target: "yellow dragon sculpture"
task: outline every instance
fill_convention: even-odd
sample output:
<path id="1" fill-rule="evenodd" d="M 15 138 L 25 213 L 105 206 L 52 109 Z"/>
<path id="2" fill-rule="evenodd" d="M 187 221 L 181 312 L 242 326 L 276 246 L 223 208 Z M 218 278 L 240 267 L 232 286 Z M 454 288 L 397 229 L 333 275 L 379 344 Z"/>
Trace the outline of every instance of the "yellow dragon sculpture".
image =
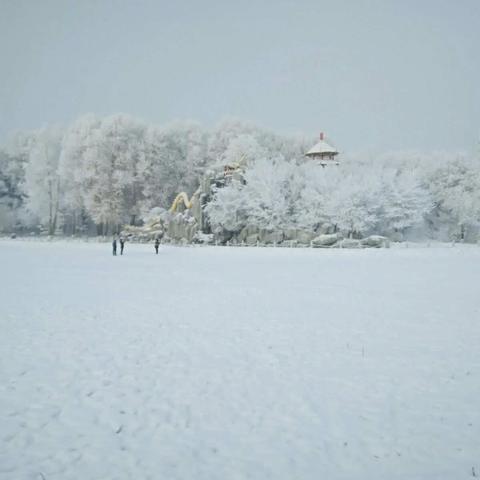
<path id="1" fill-rule="evenodd" d="M 186 192 L 180 192 L 176 197 L 170 209 L 171 214 L 172 213 L 176 212 L 178 206 L 182 201 L 184 205 L 187 209 L 193 208 L 192 207 L 192 201 L 193 197 L 189 200 Z"/>
<path id="2" fill-rule="evenodd" d="M 195 192 L 189 200 L 188 196 L 186 192 L 180 192 L 175 198 L 169 211 L 172 213 L 175 213 L 180 203 L 184 204 L 185 208 L 190 209 L 193 205 L 192 201 L 194 197 L 197 192 Z M 241 168 L 242 165 L 245 161 L 247 157 L 246 154 L 242 154 L 238 162 L 234 162 L 230 165 L 225 166 L 230 168 L 230 171 L 235 171 Z"/>

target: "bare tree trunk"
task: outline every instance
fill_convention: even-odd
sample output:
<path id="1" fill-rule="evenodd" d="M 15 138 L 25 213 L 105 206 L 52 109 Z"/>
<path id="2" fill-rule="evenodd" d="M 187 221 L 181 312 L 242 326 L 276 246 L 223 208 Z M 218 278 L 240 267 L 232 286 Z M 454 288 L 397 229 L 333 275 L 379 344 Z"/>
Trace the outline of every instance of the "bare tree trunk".
<path id="1" fill-rule="evenodd" d="M 59 204 L 59 190 L 60 188 L 58 180 L 57 182 L 57 191 L 54 197 L 52 189 L 53 191 L 52 181 L 49 181 L 49 235 L 53 236 L 55 234 L 56 230 L 58 216 Z"/>
<path id="2" fill-rule="evenodd" d="M 53 200 L 52 183 L 50 179 L 48 182 L 48 189 L 49 205 L 49 209 L 48 230 L 48 234 L 52 236 L 52 227 L 53 207 Z"/>
<path id="3" fill-rule="evenodd" d="M 72 235 L 73 237 L 76 233 L 76 210 L 73 210 L 72 217 Z"/>

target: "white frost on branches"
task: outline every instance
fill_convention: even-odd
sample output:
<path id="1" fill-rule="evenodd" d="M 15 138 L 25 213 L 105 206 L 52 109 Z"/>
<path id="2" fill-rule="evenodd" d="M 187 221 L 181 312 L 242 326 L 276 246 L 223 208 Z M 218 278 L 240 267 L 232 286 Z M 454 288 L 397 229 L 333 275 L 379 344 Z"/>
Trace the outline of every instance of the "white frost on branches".
<path id="1" fill-rule="evenodd" d="M 315 232 L 327 223 L 347 235 L 358 236 L 374 233 L 401 236 L 415 230 L 435 238 L 474 238 L 480 226 L 480 162 L 458 154 L 444 153 L 392 152 L 373 157 L 369 155 L 342 156 L 340 165 L 323 168 L 303 156 L 315 139 L 280 135 L 235 119 L 223 121 L 211 130 L 193 122 L 177 122 L 164 126 L 150 125 L 129 116 L 120 114 L 103 117 L 88 115 L 81 117 L 64 129 L 46 128 L 17 135 L 0 149 L 0 232 L 39 224 L 52 235 L 61 228 L 66 235 L 87 232 L 105 235 L 117 231 L 124 223 L 139 224 L 154 208 L 168 209 L 177 193 L 185 190 L 190 196 L 198 188 L 200 178 L 213 168 L 238 164 L 245 168 L 245 184 L 234 182 L 216 192 L 205 210 L 213 228 L 235 231 L 247 226 L 270 230 L 298 229 Z"/>

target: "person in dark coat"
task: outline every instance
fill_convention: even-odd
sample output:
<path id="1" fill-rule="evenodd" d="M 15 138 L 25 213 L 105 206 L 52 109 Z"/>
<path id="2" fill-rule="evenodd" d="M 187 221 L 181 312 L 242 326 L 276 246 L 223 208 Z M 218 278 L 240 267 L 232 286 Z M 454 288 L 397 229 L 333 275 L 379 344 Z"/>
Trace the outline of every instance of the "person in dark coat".
<path id="1" fill-rule="evenodd" d="M 125 242 L 125 241 L 124 237 L 120 237 L 119 241 L 120 243 L 120 254 L 123 255 L 124 248 Z"/>
<path id="2" fill-rule="evenodd" d="M 154 246 L 155 248 L 156 254 L 158 254 L 159 246 L 160 243 L 159 240 L 158 236 L 155 240 Z"/>
<path id="3" fill-rule="evenodd" d="M 113 255 L 116 256 L 117 252 L 117 242 L 115 237 L 114 236 L 112 243 Z"/>

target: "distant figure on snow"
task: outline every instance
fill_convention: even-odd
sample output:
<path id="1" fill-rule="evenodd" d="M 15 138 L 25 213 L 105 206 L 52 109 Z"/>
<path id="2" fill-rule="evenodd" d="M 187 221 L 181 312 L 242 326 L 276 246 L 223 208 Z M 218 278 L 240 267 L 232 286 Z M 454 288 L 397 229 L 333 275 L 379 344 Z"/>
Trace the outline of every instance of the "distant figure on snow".
<path id="1" fill-rule="evenodd" d="M 155 240 L 154 246 L 155 248 L 156 254 L 158 254 L 159 246 L 160 243 L 159 240 L 158 236 Z"/>
<path id="2" fill-rule="evenodd" d="M 120 243 L 120 254 L 123 255 L 124 248 L 125 242 L 125 241 L 124 237 L 120 237 L 119 241 Z"/>
<path id="3" fill-rule="evenodd" d="M 117 242 L 115 237 L 114 236 L 112 243 L 113 256 L 116 256 L 117 252 Z"/>

